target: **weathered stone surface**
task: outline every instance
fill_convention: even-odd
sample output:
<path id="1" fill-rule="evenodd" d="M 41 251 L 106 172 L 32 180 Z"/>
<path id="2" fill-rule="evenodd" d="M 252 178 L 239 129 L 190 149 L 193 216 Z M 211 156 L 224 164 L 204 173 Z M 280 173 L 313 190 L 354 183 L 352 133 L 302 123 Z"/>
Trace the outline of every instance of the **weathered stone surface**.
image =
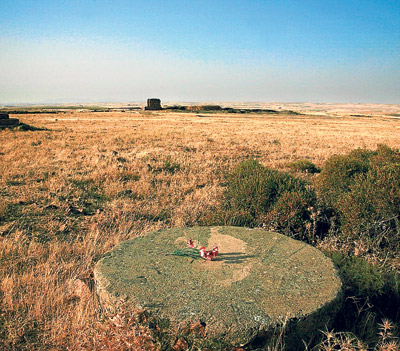
<path id="1" fill-rule="evenodd" d="M 325 324 L 340 304 L 341 290 L 341 281 L 331 260 L 311 246 L 274 232 L 236 227 L 196 227 L 192 228 L 172 229 L 152 233 L 122 243 L 105 255 L 96 265 L 95 272 L 96 287 L 101 302 L 105 308 L 112 309 L 122 301 L 132 304 L 134 308 L 146 309 L 158 318 L 166 319 L 181 326 L 200 321 L 205 324 L 207 337 L 218 338 L 235 345 L 242 345 L 252 341 L 256 336 L 273 334 L 283 319 L 288 318 L 290 322 L 287 334 L 289 344 L 299 342 L 302 348 L 301 340 L 324 328 Z M 185 247 L 188 237 L 208 248 L 218 244 L 220 253 L 215 262 L 170 255 L 174 250 Z"/>
<path id="2" fill-rule="evenodd" d="M 156 98 L 152 98 L 147 100 L 147 107 L 146 105 L 145 110 L 161 110 L 161 100 Z"/>
<path id="3" fill-rule="evenodd" d="M 9 114 L 7 113 L 0 113 L 0 120 L 4 119 L 8 119 L 9 118 Z"/>

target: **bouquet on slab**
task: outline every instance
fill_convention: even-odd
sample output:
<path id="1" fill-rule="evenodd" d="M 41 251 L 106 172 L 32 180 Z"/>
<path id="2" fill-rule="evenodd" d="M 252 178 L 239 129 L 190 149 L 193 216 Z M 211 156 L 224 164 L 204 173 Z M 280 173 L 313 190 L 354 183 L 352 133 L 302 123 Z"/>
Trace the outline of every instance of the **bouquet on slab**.
<path id="1" fill-rule="evenodd" d="M 175 250 L 172 254 L 172 255 L 181 256 L 185 256 L 190 257 L 196 259 L 202 259 L 206 260 L 211 261 L 217 257 L 218 253 L 218 246 L 213 247 L 211 250 L 205 250 L 207 249 L 203 246 L 199 248 L 195 247 L 192 239 L 188 239 L 187 244 L 187 248 Z"/>

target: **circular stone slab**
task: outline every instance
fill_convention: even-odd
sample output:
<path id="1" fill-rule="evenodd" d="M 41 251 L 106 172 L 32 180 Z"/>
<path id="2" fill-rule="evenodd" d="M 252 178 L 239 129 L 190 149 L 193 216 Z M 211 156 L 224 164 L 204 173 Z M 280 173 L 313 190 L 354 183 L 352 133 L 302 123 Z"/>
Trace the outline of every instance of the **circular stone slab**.
<path id="1" fill-rule="evenodd" d="M 308 336 L 322 328 L 339 305 L 342 285 L 336 269 L 330 259 L 311 246 L 274 232 L 236 227 L 195 227 L 191 228 L 172 229 L 155 232 L 123 242 L 105 255 L 98 263 L 94 271 L 97 291 L 101 302 L 105 308 L 112 309 L 121 301 L 131 303 L 133 307 L 150 311 L 153 315 L 181 326 L 200 321 L 205 326 L 206 336 L 219 339 L 234 345 L 245 345 L 261 334 L 268 335 L 281 325 L 282 319 L 290 319 L 292 326 L 290 333 L 296 333 L 296 338 Z M 190 237 L 200 246 L 210 249 L 215 245 L 219 245 L 219 256 L 213 261 L 170 255 L 174 250 L 185 248 Z"/>

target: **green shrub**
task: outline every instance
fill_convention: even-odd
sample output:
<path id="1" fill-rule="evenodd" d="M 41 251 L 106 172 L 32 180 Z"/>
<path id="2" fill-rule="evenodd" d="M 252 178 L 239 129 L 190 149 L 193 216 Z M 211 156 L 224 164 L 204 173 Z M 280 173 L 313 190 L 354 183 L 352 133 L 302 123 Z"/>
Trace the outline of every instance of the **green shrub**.
<path id="1" fill-rule="evenodd" d="M 270 228 L 278 230 L 290 236 L 295 236 L 299 239 L 305 240 L 310 242 L 315 240 L 315 234 L 311 227 L 317 225 L 311 221 L 311 211 L 315 209 L 312 206 L 314 199 L 309 190 L 300 187 L 290 191 L 286 191 L 281 194 L 265 217 L 265 220 L 268 224 Z"/>
<path id="2" fill-rule="evenodd" d="M 319 173 L 321 170 L 315 166 L 315 164 L 310 161 L 305 159 L 301 159 L 301 160 L 294 161 L 288 164 L 288 167 L 293 171 L 298 172 L 311 173 L 309 174 Z"/>
<path id="3" fill-rule="evenodd" d="M 289 174 L 266 168 L 256 161 L 251 159 L 240 163 L 227 177 L 228 185 L 225 191 L 221 223 L 232 225 L 255 226 L 262 226 L 272 229 L 281 231 L 289 235 L 303 238 L 308 237 L 311 220 L 310 211 L 315 201 L 314 193 L 303 180 L 296 178 Z"/>
<path id="4" fill-rule="evenodd" d="M 379 248 L 398 246 L 400 235 L 400 226 L 399 222 L 400 212 L 400 151 L 382 145 L 375 151 L 357 149 L 344 156 L 335 156 L 328 160 L 316 183 L 316 188 L 319 196 L 326 204 L 336 212 L 342 233 L 348 237 L 356 239 L 360 238 Z"/>
<path id="5" fill-rule="evenodd" d="M 378 331 L 376 324 L 385 318 L 389 318 L 398 324 L 399 318 L 398 311 L 398 307 L 400 303 L 400 291 L 399 287 L 400 279 L 400 275 L 389 268 L 371 264 L 367 261 L 359 257 L 350 256 L 338 251 L 326 251 L 325 254 L 332 259 L 338 268 L 344 287 L 344 304 L 341 312 L 337 314 L 332 326 L 335 330 L 350 331 L 366 341 L 373 344 L 377 342 L 376 338 Z"/>
<path id="6" fill-rule="evenodd" d="M 350 185 L 354 183 L 357 176 L 367 173 L 369 168 L 369 160 L 373 152 L 366 150 L 358 149 L 352 151 L 347 155 L 339 155 L 333 156 L 327 160 L 326 164 L 325 164 L 316 184 L 321 196 L 329 206 L 334 206 L 338 199 L 338 195 L 339 195 L 349 190 Z"/>
<path id="7" fill-rule="evenodd" d="M 324 252 L 327 256 L 331 258 L 338 268 L 343 281 L 344 286 L 349 296 L 362 297 L 378 297 L 384 294 L 397 295 L 399 294 L 399 277 L 394 271 L 386 271 L 381 267 L 374 265 L 359 257 L 349 256 L 338 251 L 334 251 L 332 252 Z"/>

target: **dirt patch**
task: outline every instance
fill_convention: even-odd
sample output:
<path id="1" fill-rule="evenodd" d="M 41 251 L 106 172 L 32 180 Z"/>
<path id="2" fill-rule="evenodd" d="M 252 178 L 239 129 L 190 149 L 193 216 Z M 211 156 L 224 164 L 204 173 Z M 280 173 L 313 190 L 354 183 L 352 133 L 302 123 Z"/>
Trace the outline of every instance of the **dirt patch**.
<path id="1" fill-rule="evenodd" d="M 202 271 L 213 271 L 214 273 L 219 272 L 221 276 L 218 282 L 221 286 L 228 287 L 234 282 L 241 281 L 249 275 L 252 265 L 252 258 L 248 256 L 248 248 L 246 242 L 233 236 L 220 233 L 218 227 L 210 227 L 210 236 L 207 243 L 206 248 L 210 249 L 215 246 L 219 246 L 219 254 L 216 259 L 210 262 L 201 260 L 198 261 L 193 264 L 193 268 Z M 180 237 L 175 240 L 175 244 L 184 248 L 189 237 Z M 196 238 L 192 238 L 196 247 L 200 247 L 200 244 Z M 241 260 L 241 264 L 237 264 L 238 259 L 242 258 L 246 258 Z"/>
<path id="2" fill-rule="evenodd" d="M 210 227 L 211 235 L 208 241 L 208 247 L 219 246 L 221 254 L 228 254 L 236 253 L 247 254 L 247 246 L 246 242 L 242 240 L 229 235 L 225 235 L 220 233 L 217 227 Z"/>
<path id="3" fill-rule="evenodd" d="M 208 248 L 219 246 L 220 254 L 212 264 L 207 266 L 204 265 L 200 266 L 210 270 L 213 269 L 218 269 L 222 271 L 226 277 L 225 279 L 220 279 L 219 284 L 225 287 L 229 286 L 233 283 L 244 279 L 249 275 L 252 265 L 251 258 L 246 258 L 239 264 L 236 263 L 235 259 L 231 260 L 234 257 L 247 257 L 248 250 L 246 242 L 240 239 L 227 235 L 221 234 L 217 228 L 213 227 L 211 229 L 211 235 L 208 242 Z"/>

